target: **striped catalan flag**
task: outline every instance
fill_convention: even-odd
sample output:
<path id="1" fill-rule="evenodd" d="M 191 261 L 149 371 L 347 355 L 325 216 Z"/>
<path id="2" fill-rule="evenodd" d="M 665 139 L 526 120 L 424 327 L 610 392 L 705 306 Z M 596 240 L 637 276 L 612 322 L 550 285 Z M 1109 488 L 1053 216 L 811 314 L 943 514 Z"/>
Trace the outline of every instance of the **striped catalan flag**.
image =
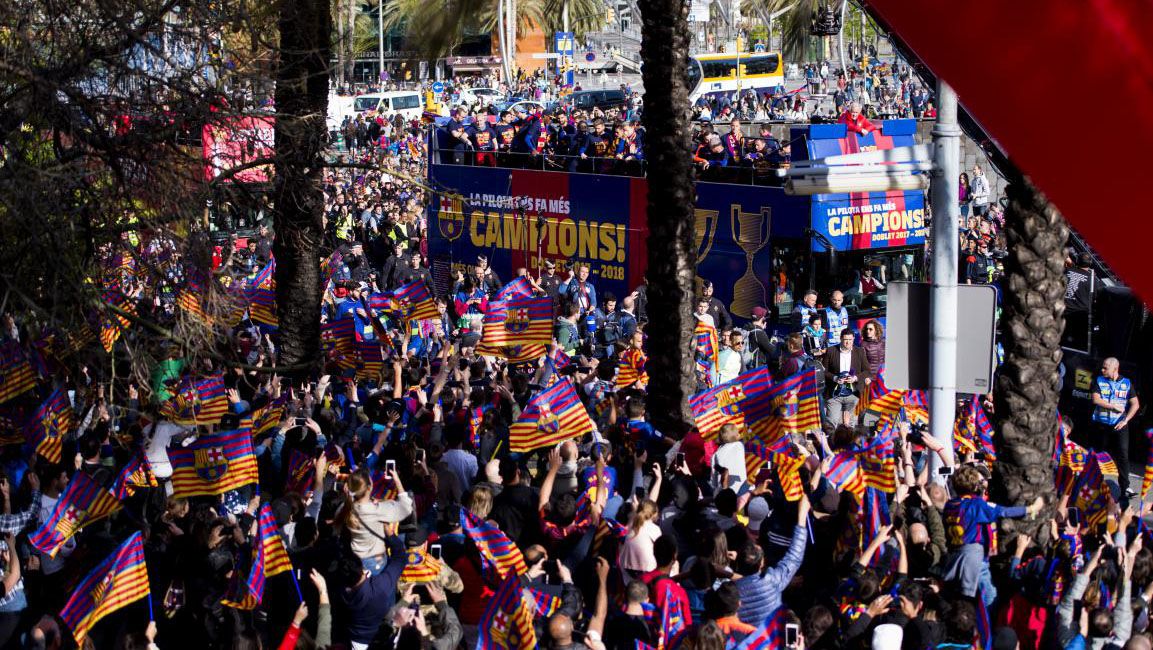
<path id="1" fill-rule="evenodd" d="M 415 583 L 427 583 L 436 580 L 440 573 L 443 564 L 430 554 L 414 549 L 407 552 L 407 562 L 400 577 L 400 582 Z"/>
<path id="2" fill-rule="evenodd" d="M 400 287 L 393 292 L 393 300 L 402 319 L 406 321 L 432 319 L 440 319 L 440 314 L 436 304 L 423 281 L 417 280 Z"/>
<path id="3" fill-rule="evenodd" d="M 71 631 L 78 645 L 83 647 L 88 631 L 104 617 L 150 594 L 149 582 L 145 563 L 141 532 L 134 533 L 79 583 L 61 612 L 60 617 Z"/>
<path id="4" fill-rule="evenodd" d="M 718 431 L 726 424 L 733 424 L 741 428 L 748 428 L 758 439 L 767 440 L 768 418 L 773 414 L 769 394 L 773 384 L 767 367 L 760 367 L 742 374 L 730 381 L 697 394 L 690 399 L 690 404 L 698 430 L 706 440 L 714 439 Z"/>
<path id="5" fill-rule="evenodd" d="M 627 388 L 638 382 L 646 386 L 648 382 L 648 376 L 646 370 L 647 358 L 643 350 L 636 348 L 629 348 L 622 352 L 618 360 L 618 365 L 615 380 L 615 386 L 618 390 Z"/>
<path id="6" fill-rule="evenodd" d="M 565 440 L 579 437 L 591 432 L 594 426 L 571 381 L 565 377 L 532 398 L 516 422 L 510 427 L 510 452 L 521 453 L 554 445 Z"/>
<path id="7" fill-rule="evenodd" d="M 134 454 L 114 480 L 110 490 L 117 499 L 122 500 L 133 495 L 137 488 L 154 488 L 159 486 L 157 480 L 151 469 L 149 462 L 138 454 Z"/>
<path id="8" fill-rule="evenodd" d="M 697 371 L 703 377 L 705 385 L 712 387 L 712 374 L 718 366 L 719 345 L 717 332 L 714 326 L 698 319 L 694 332 L 694 347 Z"/>
<path id="9" fill-rule="evenodd" d="M 484 521 L 466 509 L 461 509 L 461 525 L 465 534 L 478 549 L 482 563 L 482 572 L 493 585 L 498 581 L 506 578 L 519 576 L 527 572 L 527 566 L 520 550 L 495 523 Z"/>
<path id="10" fill-rule="evenodd" d="M 66 393 L 59 389 L 55 389 L 36 411 L 28 425 L 28 441 L 35 446 L 36 452 L 51 463 L 59 463 L 62 455 L 63 438 L 77 426 L 76 418 Z"/>
<path id="11" fill-rule="evenodd" d="M 223 605 L 244 610 L 252 610 L 262 602 L 266 578 L 294 569 L 269 505 L 265 504 L 260 507 L 258 522 L 258 534 L 252 541 L 251 555 L 245 571 L 234 571 L 232 579 L 221 602 Z"/>
<path id="12" fill-rule="evenodd" d="M 49 515 L 37 530 L 29 536 L 29 542 L 42 553 L 54 556 L 60 547 L 81 528 L 100 520 L 119 510 L 123 506 L 113 493 L 93 481 L 87 474 L 78 471 L 72 478 Z"/>
<path id="13" fill-rule="evenodd" d="M 116 342 L 128 327 L 131 321 L 125 316 L 108 308 L 102 309 L 100 339 L 105 351 L 110 353 Z M 136 315 L 136 306 L 134 301 L 117 289 L 109 288 L 102 294 L 102 302 L 109 307 L 117 309 L 124 313 L 132 315 Z"/>
<path id="14" fill-rule="evenodd" d="M 374 292 L 367 297 L 367 304 L 370 309 L 378 313 L 384 313 L 395 312 L 397 309 L 397 304 L 394 299 L 392 292 Z"/>
<path id="15" fill-rule="evenodd" d="M 184 497 L 217 495 L 258 482 L 258 471 L 249 429 L 239 429 L 212 435 L 202 436 L 186 447 L 173 446 L 167 450 L 173 470 L 171 479 L 176 496 Z"/>
<path id="16" fill-rule="evenodd" d="M 484 316 L 481 343 L 489 350 L 518 345 L 536 345 L 545 346 L 545 353 L 552 340 L 552 301 L 548 296 L 493 301 L 489 304 Z"/>
<path id="17" fill-rule="evenodd" d="M 821 428 L 821 420 L 816 375 L 817 369 L 806 369 L 779 382 L 772 387 L 767 396 L 773 409 L 771 423 L 776 437 L 782 437 L 788 434 L 805 432 Z"/>
<path id="18" fill-rule="evenodd" d="M 0 403 L 10 400 L 34 388 L 36 384 L 36 376 L 32 366 L 23 349 L 14 341 L 10 341 L 0 346 Z"/>

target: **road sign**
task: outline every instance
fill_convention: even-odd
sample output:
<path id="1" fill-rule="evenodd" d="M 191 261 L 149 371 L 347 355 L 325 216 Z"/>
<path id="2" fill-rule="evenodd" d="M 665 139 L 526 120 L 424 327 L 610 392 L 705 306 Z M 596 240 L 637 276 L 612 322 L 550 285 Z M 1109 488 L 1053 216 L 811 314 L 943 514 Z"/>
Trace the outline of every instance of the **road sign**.
<path id="1" fill-rule="evenodd" d="M 593 52 L 587 52 L 585 55 L 585 60 L 590 63 L 594 62 L 596 59 L 596 54 Z"/>
<path id="2" fill-rule="evenodd" d="M 889 282 L 887 292 L 885 381 L 888 388 L 909 389 L 929 389 L 930 307 L 930 287 L 929 283 Z M 987 285 L 959 285 L 957 293 L 957 333 L 956 390 L 960 393 L 990 393 L 994 364 L 996 289 Z"/>
<path id="3" fill-rule="evenodd" d="M 437 93 L 442 93 L 445 88 L 444 83 L 439 81 L 435 81 L 432 86 L 432 90 Z"/>

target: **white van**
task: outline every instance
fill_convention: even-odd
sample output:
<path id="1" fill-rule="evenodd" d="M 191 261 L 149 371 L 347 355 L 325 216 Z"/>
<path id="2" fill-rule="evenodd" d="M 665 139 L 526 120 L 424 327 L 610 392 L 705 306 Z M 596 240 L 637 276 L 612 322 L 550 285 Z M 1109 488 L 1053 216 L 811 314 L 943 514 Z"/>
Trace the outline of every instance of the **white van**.
<path id="1" fill-rule="evenodd" d="M 350 117 L 355 118 L 356 112 L 354 108 L 355 97 L 344 95 L 329 94 L 328 103 L 327 127 L 330 132 L 339 130 L 340 127 L 345 117 Z"/>
<path id="2" fill-rule="evenodd" d="M 376 93 L 360 95 L 355 98 L 353 109 L 357 114 L 369 111 L 374 111 L 389 116 L 399 113 L 407 120 L 413 120 L 420 119 L 424 111 L 423 102 L 420 93 L 413 91 L 394 91 L 392 92 Z"/>

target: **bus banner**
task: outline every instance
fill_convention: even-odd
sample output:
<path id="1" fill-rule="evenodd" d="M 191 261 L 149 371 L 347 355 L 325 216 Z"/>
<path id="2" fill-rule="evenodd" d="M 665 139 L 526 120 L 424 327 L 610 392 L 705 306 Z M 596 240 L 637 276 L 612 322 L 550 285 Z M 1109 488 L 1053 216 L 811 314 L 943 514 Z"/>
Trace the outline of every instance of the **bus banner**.
<path id="1" fill-rule="evenodd" d="M 510 280 L 521 267 L 536 275 L 544 260 L 589 263 L 591 278 L 601 296 L 607 290 L 620 298 L 642 284 L 648 258 L 646 205 L 647 182 L 644 178 L 432 164 L 429 177 L 436 194 L 429 207 L 430 255 L 438 293 L 448 292 L 458 273 L 469 273 L 480 254 L 485 256 L 502 280 Z M 808 203 L 804 198 L 786 196 L 780 188 L 709 183 L 697 183 L 696 243 L 699 280 L 713 279 L 717 295 L 738 318 L 749 318 L 754 307 L 772 305 L 772 296 L 766 284 L 771 271 L 770 236 L 800 238 L 809 222 Z"/>
<path id="2" fill-rule="evenodd" d="M 812 228 L 826 238 L 837 251 L 871 250 L 924 244 L 928 230 L 923 191 L 883 191 L 814 195 L 811 204 Z M 829 124 L 793 128 L 792 138 L 804 140 L 806 146 L 800 149 L 799 159 L 818 159 L 832 156 L 907 147 L 916 144 L 917 126 L 915 120 L 886 120 L 874 125 L 880 128 L 865 135 L 849 132 L 845 124 Z M 824 245 L 814 236 L 812 243 L 813 251 L 824 251 Z"/>

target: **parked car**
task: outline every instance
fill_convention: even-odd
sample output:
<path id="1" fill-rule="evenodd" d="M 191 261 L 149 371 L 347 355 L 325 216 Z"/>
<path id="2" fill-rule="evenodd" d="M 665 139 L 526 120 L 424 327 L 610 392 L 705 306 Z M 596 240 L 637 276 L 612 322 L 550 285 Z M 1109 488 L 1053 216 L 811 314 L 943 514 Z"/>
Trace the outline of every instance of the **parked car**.
<path id="1" fill-rule="evenodd" d="M 603 110 L 619 108 L 628 105 L 628 96 L 624 91 L 617 89 L 601 89 L 597 90 L 586 90 L 576 91 L 558 101 L 556 105 L 588 110 L 595 107 Z"/>

